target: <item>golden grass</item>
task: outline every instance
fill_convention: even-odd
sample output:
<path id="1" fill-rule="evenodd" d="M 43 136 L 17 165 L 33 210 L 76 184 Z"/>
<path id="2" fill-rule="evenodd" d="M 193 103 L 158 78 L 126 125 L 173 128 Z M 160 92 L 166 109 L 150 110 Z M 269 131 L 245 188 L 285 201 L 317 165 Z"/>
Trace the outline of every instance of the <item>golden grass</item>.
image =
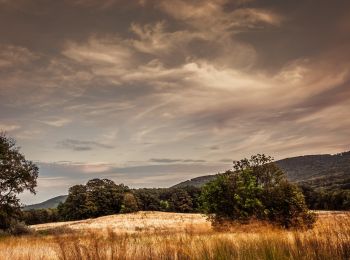
<path id="1" fill-rule="evenodd" d="M 117 215 L 82 221 L 46 224 L 33 226 L 34 229 L 41 233 L 46 232 L 45 236 L 37 234 L 20 237 L 3 237 L 0 241 L 0 259 L 62 259 L 66 260 L 77 259 L 197 259 L 288 259 L 350 259 L 350 213 L 343 212 L 319 214 L 319 218 L 314 229 L 306 231 L 289 231 L 277 228 L 264 223 L 255 222 L 248 225 L 236 225 L 226 232 L 215 232 L 203 216 L 199 214 L 189 214 L 150 212 L 141 212 L 133 214 Z"/>

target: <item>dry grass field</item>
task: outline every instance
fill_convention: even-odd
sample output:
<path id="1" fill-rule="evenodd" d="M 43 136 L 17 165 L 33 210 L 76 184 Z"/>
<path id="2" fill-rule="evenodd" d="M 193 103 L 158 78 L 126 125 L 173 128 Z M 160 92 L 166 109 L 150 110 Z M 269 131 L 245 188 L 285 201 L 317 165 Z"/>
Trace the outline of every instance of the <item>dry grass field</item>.
<path id="1" fill-rule="evenodd" d="M 264 223 L 253 223 L 246 225 L 234 225 L 229 231 L 221 232 L 214 231 L 204 217 L 199 214 L 188 214 L 153 212 L 140 212 L 132 214 L 115 215 L 80 221 L 53 223 L 33 226 L 34 234 L 18 237 L 0 237 L 0 259 L 12 260 L 21 259 L 60 259 L 64 260 L 79 259 L 184 259 L 283 259 L 350 259 L 350 212 L 326 212 L 318 213 L 319 217 L 314 230 L 303 231 L 283 230 Z"/>

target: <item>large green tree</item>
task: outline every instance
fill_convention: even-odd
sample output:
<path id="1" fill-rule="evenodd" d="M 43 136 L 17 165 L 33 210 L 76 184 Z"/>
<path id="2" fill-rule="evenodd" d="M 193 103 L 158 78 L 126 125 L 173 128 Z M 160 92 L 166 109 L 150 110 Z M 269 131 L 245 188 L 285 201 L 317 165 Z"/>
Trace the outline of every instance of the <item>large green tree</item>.
<path id="1" fill-rule="evenodd" d="M 35 194 L 35 188 L 37 184 L 38 168 L 35 164 L 30 161 L 26 160 L 23 154 L 21 154 L 14 139 L 10 138 L 3 133 L 0 133 L 0 229 L 7 229 L 20 218 L 20 205 L 18 195 L 26 190 L 27 190 Z"/>
<path id="2" fill-rule="evenodd" d="M 311 227 L 315 221 L 315 215 L 308 210 L 303 195 L 297 186 L 288 182 L 284 176 L 283 171 L 274 163 L 272 158 L 263 154 L 253 155 L 250 159 L 245 159 L 235 162 L 232 170 L 219 175 L 216 179 L 204 186 L 201 197 L 204 210 L 208 215 L 212 221 L 214 225 L 218 226 L 231 221 L 247 221 L 251 219 L 256 219 L 267 220 L 287 228 L 292 227 Z"/>

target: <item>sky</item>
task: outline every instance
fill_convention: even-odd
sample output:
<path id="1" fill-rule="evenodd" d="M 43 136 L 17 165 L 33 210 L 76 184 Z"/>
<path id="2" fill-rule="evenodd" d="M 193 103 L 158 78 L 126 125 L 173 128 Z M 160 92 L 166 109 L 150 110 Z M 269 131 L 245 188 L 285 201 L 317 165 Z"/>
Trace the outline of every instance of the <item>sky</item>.
<path id="1" fill-rule="evenodd" d="M 277 159 L 308 154 L 334 153 L 350 150 L 350 1 L 240 0 L 60 0 L 0 0 L 0 129 L 15 138 L 26 158 L 37 163 L 40 169 L 36 196 L 25 194 L 21 197 L 23 203 L 33 203 L 66 193 L 70 186 L 83 183 L 92 178 L 108 178 L 131 187 L 167 187 L 188 179 L 229 169 L 233 161 L 258 153 L 265 153 Z"/>

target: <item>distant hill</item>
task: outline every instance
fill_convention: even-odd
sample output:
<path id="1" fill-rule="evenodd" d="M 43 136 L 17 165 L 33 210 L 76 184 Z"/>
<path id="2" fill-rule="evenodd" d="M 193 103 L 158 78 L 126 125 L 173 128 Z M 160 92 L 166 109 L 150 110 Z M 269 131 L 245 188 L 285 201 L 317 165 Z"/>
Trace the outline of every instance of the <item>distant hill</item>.
<path id="1" fill-rule="evenodd" d="M 66 198 L 67 200 L 68 195 L 60 195 L 62 196 L 58 196 L 45 201 L 41 203 L 30 205 L 26 205 L 28 206 L 23 207 L 23 210 L 40 209 L 56 208 L 60 202 L 65 202 Z"/>
<path id="2" fill-rule="evenodd" d="M 200 187 L 207 183 L 216 178 L 217 174 L 213 175 L 207 175 L 198 177 L 188 180 L 185 181 L 177 184 L 171 187 L 174 188 L 180 188 L 188 186 Z"/>
<path id="3" fill-rule="evenodd" d="M 295 157 L 283 159 L 276 162 L 284 171 L 290 181 L 301 184 L 307 184 L 315 188 L 323 188 L 331 190 L 334 189 L 350 189 L 350 151 L 332 155 L 331 154 L 309 155 Z M 22 208 L 25 210 L 35 209 L 56 208 L 60 202 L 64 202 L 68 195 L 62 195 L 48 200 L 38 204 L 29 205 Z M 214 175 L 207 175 L 194 178 L 180 183 L 173 186 L 178 188 L 190 186 L 200 187 L 212 180 L 218 175 Z"/>
<path id="4" fill-rule="evenodd" d="M 338 188 L 341 189 L 350 189 L 350 151 L 333 155 L 329 154 L 315 155 L 310 155 L 288 158 L 276 161 L 277 165 L 283 169 L 290 181 L 298 183 L 303 183 L 308 184 L 316 188 L 322 187 L 328 189 Z M 216 177 L 216 175 L 206 175 L 182 182 L 173 186 L 174 187 L 194 186 L 199 187 L 210 181 Z"/>
<path id="5" fill-rule="evenodd" d="M 322 187 L 328 189 L 332 189 L 336 188 L 343 189 L 350 189 L 350 152 L 341 153 L 332 155 L 328 154 L 318 155 L 309 155 L 283 159 L 276 162 L 286 173 L 288 179 L 294 182 L 301 183 L 306 183 L 316 188 Z"/>

